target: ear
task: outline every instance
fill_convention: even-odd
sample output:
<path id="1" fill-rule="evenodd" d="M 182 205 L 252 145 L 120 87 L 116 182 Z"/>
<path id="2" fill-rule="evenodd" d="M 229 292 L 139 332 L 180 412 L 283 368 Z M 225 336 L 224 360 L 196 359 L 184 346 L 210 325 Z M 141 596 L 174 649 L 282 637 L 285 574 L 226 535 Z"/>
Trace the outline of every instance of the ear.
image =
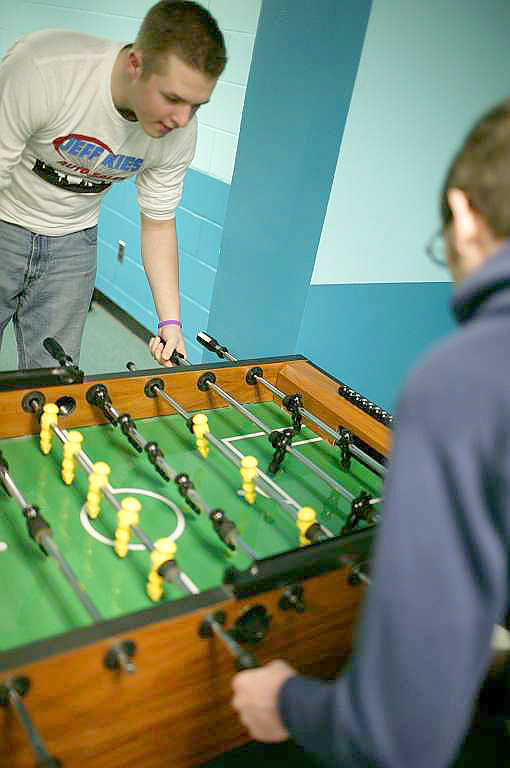
<path id="1" fill-rule="evenodd" d="M 480 217 L 475 210 L 471 208 L 469 201 L 465 193 L 461 190 L 457 188 L 452 188 L 447 191 L 447 197 L 449 206 L 453 216 L 452 231 L 456 244 L 471 242 L 479 237 L 480 231 Z"/>
<path id="2" fill-rule="evenodd" d="M 127 72 L 129 76 L 133 79 L 137 79 L 141 77 L 143 73 L 143 56 L 141 51 L 137 49 L 132 48 L 128 53 L 127 62 Z"/>

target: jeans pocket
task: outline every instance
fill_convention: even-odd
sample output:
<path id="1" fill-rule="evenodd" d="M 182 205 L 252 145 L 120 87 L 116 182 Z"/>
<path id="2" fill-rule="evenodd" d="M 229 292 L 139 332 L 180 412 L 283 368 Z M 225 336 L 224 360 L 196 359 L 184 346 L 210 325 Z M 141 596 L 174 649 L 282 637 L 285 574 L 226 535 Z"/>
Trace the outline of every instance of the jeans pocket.
<path id="1" fill-rule="evenodd" d="M 81 234 L 89 245 L 97 245 L 97 234 L 98 228 L 96 224 L 95 226 L 91 227 L 81 230 Z"/>

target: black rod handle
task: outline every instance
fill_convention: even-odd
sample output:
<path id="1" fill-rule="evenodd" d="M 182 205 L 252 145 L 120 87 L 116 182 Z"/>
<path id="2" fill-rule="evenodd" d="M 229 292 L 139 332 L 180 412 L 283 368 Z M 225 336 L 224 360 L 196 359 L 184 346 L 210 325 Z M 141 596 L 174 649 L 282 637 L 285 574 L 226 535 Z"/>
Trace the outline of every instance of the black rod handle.
<path id="1" fill-rule="evenodd" d="M 49 354 L 63 366 L 66 366 L 67 363 L 71 363 L 73 362 L 71 357 L 67 355 L 61 345 L 52 337 L 48 337 L 43 341 L 43 345 Z"/>

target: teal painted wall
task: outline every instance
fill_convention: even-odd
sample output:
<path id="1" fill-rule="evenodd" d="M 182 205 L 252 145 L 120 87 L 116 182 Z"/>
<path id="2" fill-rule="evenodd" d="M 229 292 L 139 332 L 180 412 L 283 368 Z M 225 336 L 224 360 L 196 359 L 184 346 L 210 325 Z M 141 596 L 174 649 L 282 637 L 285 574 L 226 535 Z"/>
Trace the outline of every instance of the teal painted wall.
<path id="1" fill-rule="evenodd" d="M 370 9 L 370 0 L 317 0 L 312 5 L 305 0 L 268 0 L 263 3 L 248 84 L 237 154 L 209 323 L 209 332 L 227 345 L 237 357 L 290 354 L 294 352 L 322 228 L 341 139 L 349 107 Z"/>
<path id="2" fill-rule="evenodd" d="M 196 363 L 202 362 L 204 349 L 195 342 L 197 331 L 207 328 L 214 284 L 216 276 L 225 215 L 230 187 L 226 184 L 191 169 L 186 176 L 182 200 L 176 218 L 180 257 L 181 311 L 188 359 Z M 149 330 L 155 331 L 157 324 L 157 318 L 149 286 L 141 263 L 139 214 L 134 183 L 131 181 L 115 185 L 109 191 L 102 206 L 99 223 L 97 288 Z M 117 259 L 119 239 L 127 243 L 122 264 Z"/>
<path id="3" fill-rule="evenodd" d="M 414 364 L 425 349 L 454 327 L 449 308 L 451 292 L 451 283 L 392 283 L 312 285 L 309 290 L 295 351 L 315 361 L 324 369 L 386 410 L 393 409 L 398 388 L 408 369 Z"/>
<path id="4" fill-rule="evenodd" d="M 507 44 L 510 27 L 510 4 L 504 0 L 489 0 L 482 4 L 464 0 L 407 0 L 374 0 L 372 4 L 321 1 L 314 4 L 269 0 L 263 4 L 256 41 L 212 307 L 209 331 L 239 356 L 301 353 L 386 408 L 391 408 L 406 372 L 432 343 L 453 327 L 447 301 L 451 290 L 446 273 L 427 263 L 423 245 L 438 225 L 438 190 L 450 157 L 473 120 L 488 104 L 509 94 L 510 49 Z"/>

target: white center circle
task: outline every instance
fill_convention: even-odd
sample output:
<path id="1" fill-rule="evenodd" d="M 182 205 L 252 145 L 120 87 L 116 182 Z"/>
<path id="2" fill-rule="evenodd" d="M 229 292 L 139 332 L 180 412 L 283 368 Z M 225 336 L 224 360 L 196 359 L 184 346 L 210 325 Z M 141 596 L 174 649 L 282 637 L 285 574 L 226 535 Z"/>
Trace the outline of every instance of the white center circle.
<path id="1" fill-rule="evenodd" d="M 156 499 L 171 509 L 175 513 L 177 524 L 175 530 L 167 536 L 175 541 L 181 536 L 185 528 L 185 519 L 183 513 L 176 504 L 166 497 L 152 491 L 136 488 L 116 488 L 112 490 L 114 495 L 127 494 L 144 496 Z M 80 521 L 83 527 L 93 538 L 102 543 L 113 547 L 115 542 L 97 531 L 93 526 L 88 516 L 85 503 L 80 510 Z M 141 543 L 129 543 L 128 548 L 133 551 L 140 551 L 146 549 L 145 545 Z"/>

